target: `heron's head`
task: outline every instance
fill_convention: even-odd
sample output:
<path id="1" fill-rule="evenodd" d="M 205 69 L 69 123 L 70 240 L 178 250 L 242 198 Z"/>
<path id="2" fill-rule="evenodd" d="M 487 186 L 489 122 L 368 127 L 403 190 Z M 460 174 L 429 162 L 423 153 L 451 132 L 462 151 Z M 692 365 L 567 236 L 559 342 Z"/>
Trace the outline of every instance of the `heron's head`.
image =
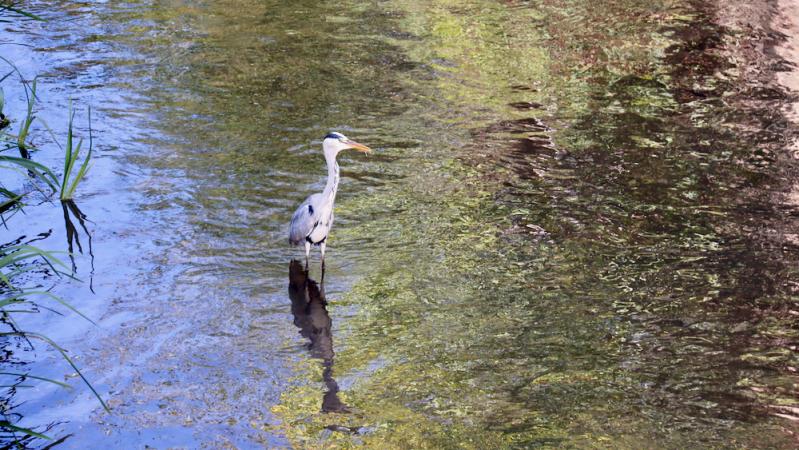
<path id="1" fill-rule="evenodd" d="M 325 154 L 331 153 L 330 154 L 335 155 L 343 150 L 350 149 L 354 149 L 366 153 L 372 152 L 370 148 L 364 145 L 349 139 L 341 133 L 336 132 L 332 132 L 325 136 L 323 143 L 323 147 Z"/>

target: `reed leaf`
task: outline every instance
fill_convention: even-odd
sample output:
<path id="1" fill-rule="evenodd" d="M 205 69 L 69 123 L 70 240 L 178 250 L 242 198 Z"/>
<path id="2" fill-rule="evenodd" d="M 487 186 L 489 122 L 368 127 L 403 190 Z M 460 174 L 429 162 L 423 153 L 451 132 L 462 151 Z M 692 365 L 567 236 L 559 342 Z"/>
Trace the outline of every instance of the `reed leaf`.
<path id="1" fill-rule="evenodd" d="M 59 259 L 54 256 L 54 252 L 50 252 L 28 244 L 19 244 L 21 245 L 10 246 L 3 249 L 4 255 L 0 257 L 0 269 L 4 267 L 22 260 L 38 256 L 41 256 L 48 264 L 52 269 L 57 270 L 54 265 L 58 265 L 68 269 L 68 266 Z"/>
<path id="2" fill-rule="evenodd" d="M 96 326 L 97 324 L 92 319 L 85 315 L 77 309 L 67 302 L 61 298 L 47 291 L 25 291 L 24 293 L 14 297 L 11 297 L 11 299 L 23 299 L 21 298 L 37 295 L 45 296 L 55 301 L 79 315 L 86 320 Z M 32 301 L 28 300 L 21 300 L 26 302 L 33 303 Z M 2 301 L 0 301 L 0 307 L 2 307 Z"/>
<path id="3" fill-rule="evenodd" d="M 27 99 L 27 106 L 26 117 L 22 122 L 18 136 L 18 146 L 21 151 L 26 151 L 26 140 L 35 117 L 33 110 L 36 97 L 36 89 L 37 81 L 34 77 L 30 89 L 30 94 Z"/>
<path id="4" fill-rule="evenodd" d="M 0 372 L 0 376 L 13 376 L 21 378 L 28 378 L 43 381 L 57 385 L 67 389 L 73 389 L 73 387 L 68 384 L 53 379 L 32 375 L 25 373 L 4 372 Z"/>
<path id="5" fill-rule="evenodd" d="M 75 164 L 79 160 L 83 139 L 79 140 L 75 146 L 73 128 L 74 112 L 70 106 L 67 141 L 64 150 L 65 155 L 64 170 L 61 185 L 61 195 L 60 197 L 62 201 L 71 200 L 78 185 L 85 176 L 89 168 L 89 164 L 93 149 L 91 121 L 91 107 L 88 111 L 89 125 L 89 150 L 73 179 L 72 174 Z"/>
<path id="6" fill-rule="evenodd" d="M 15 165 L 26 169 L 36 177 L 43 181 L 54 191 L 57 189 L 56 184 L 58 180 L 54 173 L 50 169 L 43 165 L 34 161 L 29 160 L 25 158 L 4 155 L 0 155 L 0 163 L 6 163 Z"/>
<path id="7" fill-rule="evenodd" d="M 17 195 L 11 192 L 4 189 L 0 188 L 0 194 L 6 197 L 8 199 L 0 203 L 0 214 L 2 214 L 13 208 L 20 208 L 22 195 Z"/>
<path id="8" fill-rule="evenodd" d="M 21 245 L 11 246 L 3 249 L 4 254 L 0 258 L 0 281 L 9 287 L 13 287 L 11 279 L 20 274 L 31 269 L 30 267 L 16 267 L 17 264 L 27 259 L 38 257 L 42 257 L 42 259 L 56 274 L 74 278 L 67 273 L 56 269 L 57 265 L 69 270 L 68 266 L 59 259 L 51 252 L 46 251 L 34 246 L 23 244 Z"/>
<path id="9" fill-rule="evenodd" d="M 42 21 L 46 21 L 41 17 L 29 12 L 22 9 L 17 8 L 18 3 L 8 2 L 2 1 L 4 2 L 0 2 L 0 14 L 4 13 L 7 11 L 35 20 Z"/>
<path id="10" fill-rule="evenodd" d="M 66 353 L 66 351 L 56 343 L 46 336 L 39 333 L 27 331 L 15 331 L 13 332 L 0 332 L 0 336 L 17 336 L 27 338 L 35 338 L 43 341 L 59 352 L 63 359 L 67 361 L 83 381 L 85 385 L 89 388 L 104 408 L 106 412 L 111 412 L 110 409 L 92 385 L 72 360 Z"/>
<path id="11" fill-rule="evenodd" d="M 16 426 L 5 420 L 0 420 L 0 426 L 5 428 L 23 433 L 27 435 L 47 440 L 52 440 L 52 438 L 40 433 L 31 430 L 26 428 Z"/>

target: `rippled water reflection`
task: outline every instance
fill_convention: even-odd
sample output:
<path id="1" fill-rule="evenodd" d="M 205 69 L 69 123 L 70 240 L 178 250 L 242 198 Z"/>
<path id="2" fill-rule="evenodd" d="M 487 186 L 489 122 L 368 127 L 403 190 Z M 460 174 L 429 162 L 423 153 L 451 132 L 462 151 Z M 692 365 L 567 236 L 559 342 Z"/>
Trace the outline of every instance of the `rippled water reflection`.
<path id="1" fill-rule="evenodd" d="M 294 2 L 124 3 L 32 5 L 51 22 L 8 25 L 1 36 L 38 49 L 22 69 L 27 75 L 39 74 L 48 122 L 58 123 L 68 95 L 97 108 L 99 158 L 76 204 L 93 220 L 94 294 L 85 285 L 61 284 L 62 293 L 99 321 L 100 328 L 59 329 L 54 337 L 75 352 L 116 413 L 106 416 L 84 392 L 41 392 L 20 409 L 29 425 L 60 422 L 53 430 L 69 436 L 62 446 L 79 449 L 100 439 L 112 446 L 302 446 L 521 447 L 790 447 L 794 422 L 779 415 L 796 405 L 796 209 L 782 198 L 797 164 L 781 151 L 792 130 L 779 111 L 788 96 L 768 78 L 738 68 L 747 34 L 731 25 L 720 27 L 720 10 L 687 2 L 614 0 L 596 9 L 593 2 L 425 2 L 394 0 L 378 4 Z M 297 253 L 285 244 L 285 229 L 294 206 L 325 182 L 319 138 L 336 128 L 378 150 L 373 158 L 341 157 L 342 179 L 324 289 L 292 264 L 286 297 L 286 266 Z M 750 34 L 772 45 L 779 40 L 752 19 Z M 58 222 L 37 207 L 30 219 L 44 228 Z M 44 352 L 43 372 L 62 374 Z M 15 59 L 28 61 L 26 48 L 8 47 Z M 76 260 L 79 273 L 89 272 L 88 254 Z M 48 245 L 62 250 L 66 238 L 51 237 Z M 765 74 L 779 61 L 759 59 Z M 54 400 L 60 409 L 41 413 Z"/>
<path id="2" fill-rule="evenodd" d="M 323 361 L 323 380 L 327 389 L 322 398 L 322 412 L 350 412 L 346 405 L 342 403 L 338 395 L 339 387 L 333 376 L 334 356 L 332 329 L 332 321 L 327 310 L 327 303 L 324 293 L 324 287 L 308 276 L 308 272 L 298 260 L 291 260 L 289 275 L 289 296 L 292 306 L 292 314 L 294 318 L 294 325 L 298 327 L 302 336 L 310 341 L 308 348 L 312 356 Z"/>

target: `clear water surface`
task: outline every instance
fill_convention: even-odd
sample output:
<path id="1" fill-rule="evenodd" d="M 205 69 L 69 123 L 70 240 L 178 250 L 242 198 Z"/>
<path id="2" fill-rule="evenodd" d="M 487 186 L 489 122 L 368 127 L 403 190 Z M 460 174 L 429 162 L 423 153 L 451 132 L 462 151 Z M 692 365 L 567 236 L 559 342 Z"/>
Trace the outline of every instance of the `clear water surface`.
<path id="1" fill-rule="evenodd" d="M 57 132 L 64 132 L 69 98 L 76 102 L 80 131 L 86 135 L 85 108 L 92 105 L 97 156 L 75 202 L 91 221 L 93 259 L 85 252 L 75 258 L 81 282 L 46 280 L 99 324 L 42 314 L 28 320 L 68 349 L 114 411 L 108 415 L 72 375 L 73 391 L 42 386 L 26 391 L 21 423 L 60 438 L 58 448 L 256 448 L 260 447 L 479 448 L 565 447 L 570 448 L 791 448 L 797 393 L 797 264 L 796 203 L 786 200 L 796 162 L 784 150 L 792 129 L 780 112 L 787 93 L 764 79 L 746 79 L 736 44 L 744 33 L 761 33 L 768 46 L 780 39 L 761 29 L 745 31 L 715 25 L 719 10 L 684 0 L 583 1 L 391 0 L 377 2 L 112 1 L 26 3 L 47 22 L 19 21 L 1 25 L 0 48 L 28 79 L 39 76 L 41 117 Z M 341 154 L 342 179 L 324 283 L 315 260 L 308 275 L 288 263 L 303 252 L 286 244 L 286 226 L 296 204 L 325 183 L 319 138 L 336 129 L 377 149 L 373 155 Z M 23 233 L 54 232 L 40 245 L 55 250 L 67 249 L 62 209 L 46 203 L 28 208 Z M 71 372 L 55 353 L 39 345 L 31 352 L 30 370 L 57 378 Z M 19 117 L 25 104 L 17 79 L 3 82 L 11 118 Z M 33 158 L 58 168 L 60 155 L 51 144 Z M 14 228 L 0 231 L 5 242 L 22 233 Z M 46 145 L 47 135 L 39 124 L 37 140 Z"/>

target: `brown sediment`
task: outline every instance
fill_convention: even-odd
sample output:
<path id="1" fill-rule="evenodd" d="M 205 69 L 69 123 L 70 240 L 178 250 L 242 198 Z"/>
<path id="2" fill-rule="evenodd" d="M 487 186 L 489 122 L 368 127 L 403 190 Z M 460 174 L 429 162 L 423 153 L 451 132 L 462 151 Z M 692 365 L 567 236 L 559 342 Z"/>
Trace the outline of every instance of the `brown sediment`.
<path id="1" fill-rule="evenodd" d="M 714 11 L 717 23 L 729 30 L 735 41 L 723 47 L 727 58 L 736 62 L 733 73 L 738 92 L 729 100 L 747 112 L 748 120 L 740 121 L 742 135 L 752 139 L 752 150 L 766 155 L 767 180 L 748 187 L 741 192 L 739 216 L 753 254 L 770 254 L 770 257 L 756 257 L 746 263 L 769 265 L 772 271 L 775 264 L 788 268 L 799 265 L 799 12 L 799 0 L 719 0 Z M 766 407 L 768 413 L 782 420 L 784 431 L 796 440 L 799 436 L 799 401 L 797 369 L 788 363 L 777 368 L 783 386 L 764 386 L 752 387 Z M 757 308 L 751 312 L 795 326 L 798 313 L 795 302 L 778 302 L 770 308 Z M 789 335 L 780 337 L 763 333 L 752 337 L 752 345 L 796 353 L 796 340 Z M 754 293 L 761 297 L 780 295 L 790 298 L 799 294 L 799 284 L 788 276 L 770 283 L 769 289 Z M 750 273 L 755 276 L 766 275 L 753 266 Z M 791 269 L 782 269 L 776 273 L 791 274 Z"/>
<path id="2" fill-rule="evenodd" d="M 785 182 L 786 189 L 774 198 L 787 215 L 778 222 L 784 227 L 781 234 L 785 242 L 791 244 L 795 251 L 799 246 L 799 182 L 797 164 L 799 157 L 799 139 L 796 132 L 799 127 L 799 0 L 776 0 L 776 12 L 770 25 L 784 36 L 781 42 L 774 48 L 777 54 L 787 62 L 785 69 L 775 72 L 777 82 L 791 93 L 782 109 L 788 122 L 790 131 L 787 135 L 785 151 L 780 155 L 781 160 L 792 167 Z M 794 424 L 791 430 L 785 430 L 799 441 L 799 399 L 795 395 L 792 405 L 771 405 L 772 414 Z M 794 352 L 798 351 L 795 343 L 789 348 Z M 795 375 L 797 370 L 794 366 L 788 368 Z M 792 280 L 794 291 L 798 290 L 796 284 L 796 280 Z M 791 316 L 796 317 L 797 311 L 791 310 Z M 799 382 L 793 384 L 795 392 Z"/>
<path id="3" fill-rule="evenodd" d="M 730 58 L 737 61 L 737 83 L 742 94 L 735 97 L 735 101 L 750 109 L 759 110 L 768 119 L 759 124 L 753 123 L 747 134 L 779 133 L 781 139 L 768 139 L 765 143 L 773 160 L 770 166 L 775 172 L 775 181 L 769 190 L 768 201 L 775 209 L 776 215 L 769 220 L 769 234 L 783 245 L 799 248 L 799 189 L 799 84 L 799 0 L 719 0 L 716 16 L 719 24 L 735 33 L 738 45 L 727 45 L 725 49 Z M 757 140 L 758 145 L 764 145 L 763 141 Z"/>
<path id="4" fill-rule="evenodd" d="M 797 68 L 799 64 L 799 0 L 778 0 L 777 5 L 777 11 L 772 22 L 773 28 L 785 36 L 784 41 L 779 45 L 775 47 L 776 53 L 790 63 L 788 70 L 777 72 L 776 76 L 778 83 L 786 88 L 795 96 L 799 93 L 799 72 Z M 784 108 L 784 112 L 793 127 L 799 126 L 799 100 L 793 98 Z M 784 202 L 791 207 L 799 207 L 799 183 L 793 183 L 789 192 L 784 195 Z M 799 159 L 799 139 L 792 135 L 789 146 L 792 159 Z M 788 238 L 795 244 L 799 244 L 799 235 L 793 232 Z"/>
<path id="5" fill-rule="evenodd" d="M 783 86 L 795 93 L 799 91 L 799 73 L 795 70 L 799 62 L 799 0 L 778 0 L 776 6 L 776 13 L 771 23 L 772 27 L 784 36 L 780 45 L 775 46 L 776 53 L 790 63 L 790 67 L 786 70 L 777 72 L 777 81 Z M 799 119 L 799 104 L 792 102 L 786 113 L 795 124 Z"/>

